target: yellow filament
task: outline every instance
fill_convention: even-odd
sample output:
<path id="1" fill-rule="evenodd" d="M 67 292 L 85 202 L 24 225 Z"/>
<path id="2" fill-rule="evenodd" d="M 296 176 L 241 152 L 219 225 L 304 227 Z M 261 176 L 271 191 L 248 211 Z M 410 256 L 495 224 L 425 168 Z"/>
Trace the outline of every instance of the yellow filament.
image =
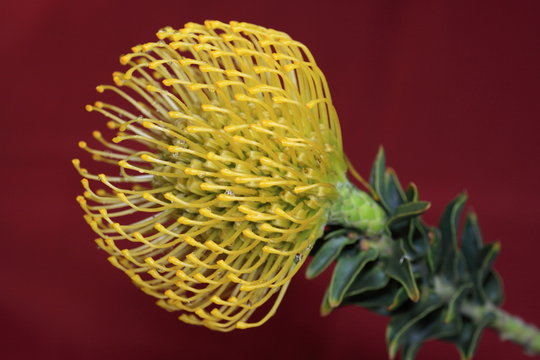
<path id="1" fill-rule="evenodd" d="M 369 191 L 371 195 L 375 200 L 379 200 L 378 194 L 377 193 L 373 188 L 356 170 L 353 165 L 348 158 L 346 156 L 346 160 L 349 172 L 353 175 L 354 178 L 358 181 Z"/>

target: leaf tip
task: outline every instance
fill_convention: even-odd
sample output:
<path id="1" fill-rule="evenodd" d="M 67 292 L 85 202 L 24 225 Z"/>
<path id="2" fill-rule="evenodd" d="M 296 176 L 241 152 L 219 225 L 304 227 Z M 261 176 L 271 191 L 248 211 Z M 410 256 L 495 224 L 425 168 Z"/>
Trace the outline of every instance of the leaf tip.
<path id="1" fill-rule="evenodd" d="M 341 301 L 340 299 L 336 299 L 331 294 L 328 299 L 328 303 L 332 308 L 336 308 L 340 305 Z"/>
<path id="2" fill-rule="evenodd" d="M 317 275 L 313 270 L 313 269 L 308 266 L 308 267 L 305 272 L 305 277 L 310 280 L 315 278 Z"/>
<path id="3" fill-rule="evenodd" d="M 410 300 L 416 303 L 420 300 L 420 293 L 418 289 L 415 289 L 415 291 L 409 295 Z"/>

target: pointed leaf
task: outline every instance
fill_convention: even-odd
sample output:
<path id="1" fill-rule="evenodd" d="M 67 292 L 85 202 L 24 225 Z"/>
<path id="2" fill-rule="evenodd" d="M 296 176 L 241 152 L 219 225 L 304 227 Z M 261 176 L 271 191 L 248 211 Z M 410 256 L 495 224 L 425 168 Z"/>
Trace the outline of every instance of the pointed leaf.
<path id="1" fill-rule="evenodd" d="M 393 259 L 389 259 L 386 263 L 386 271 L 387 275 L 400 283 L 405 289 L 409 298 L 413 301 L 419 301 L 420 293 L 415 281 L 410 263 L 407 259 L 401 263 L 397 260 Z"/>
<path id="2" fill-rule="evenodd" d="M 329 315 L 332 311 L 333 309 L 330 305 L 328 300 L 329 294 L 329 290 L 328 288 L 325 292 L 322 303 L 321 302 L 320 313 L 322 317 Z"/>
<path id="3" fill-rule="evenodd" d="M 488 325 L 495 319 L 495 314 L 489 313 L 480 319 L 478 323 L 475 323 L 470 320 L 466 319 L 463 320 L 463 324 L 461 329 L 456 336 L 455 336 L 446 340 L 454 342 L 459 350 L 461 359 L 466 360 L 474 359 L 473 358 L 483 330 Z"/>
<path id="4" fill-rule="evenodd" d="M 385 182 L 387 190 L 386 192 L 389 194 L 388 200 L 388 204 L 390 208 L 392 214 L 398 206 L 408 201 L 404 191 L 394 170 L 388 167 L 385 174 Z"/>
<path id="5" fill-rule="evenodd" d="M 500 242 L 495 242 L 497 243 L 492 243 L 487 245 L 482 249 L 480 257 L 481 261 L 479 270 L 479 274 L 481 281 L 491 269 L 492 264 L 498 255 L 501 249 Z"/>
<path id="6" fill-rule="evenodd" d="M 406 192 L 406 196 L 409 202 L 414 202 L 418 201 L 419 197 L 418 190 L 417 186 L 414 183 L 410 183 L 408 188 Z"/>
<path id="7" fill-rule="evenodd" d="M 395 249 L 392 255 L 383 257 L 381 259 L 385 265 L 385 271 L 387 275 L 400 283 L 405 289 L 409 297 L 413 301 L 419 301 L 420 293 L 415 280 L 410 262 L 407 255 L 403 249 L 403 241 L 400 241 L 401 246 L 396 244 Z"/>
<path id="8" fill-rule="evenodd" d="M 450 299 L 449 299 L 444 320 L 445 323 L 449 323 L 454 320 L 459 313 L 459 305 L 461 304 L 461 300 L 466 296 L 468 290 L 472 288 L 472 283 L 466 283 L 461 286 L 455 291 Z"/>
<path id="9" fill-rule="evenodd" d="M 350 286 L 347 292 L 347 297 L 357 295 L 368 291 L 380 289 L 384 287 L 388 284 L 389 278 L 385 273 L 381 266 L 374 266 L 370 268 L 360 272 L 353 282 Z"/>
<path id="10" fill-rule="evenodd" d="M 410 202 L 400 205 L 392 216 L 388 221 L 388 226 L 392 228 L 392 224 L 402 221 L 407 220 L 413 217 L 417 217 L 429 209 L 431 205 L 429 202 L 421 201 L 415 202 Z"/>
<path id="11" fill-rule="evenodd" d="M 441 265 L 442 257 L 442 242 L 440 232 L 437 228 L 431 228 L 428 232 L 428 240 L 429 238 L 428 245 L 429 243 L 427 254 L 427 260 L 431 274 L 434 276 L 438 271 Z"/>
<path id="12" fill-rule="evenodd" d="M 466 197 L 465 194 L 461 194 L 452 201 L 446 208 L 440 220 L 440 227 L 442 239 L 442 253 L 443 255 L 441 267 L 442 274 L 452 281 L 458 278 L 456 259 L 456 254 L 458 250 L 457 243 L 457 230 L 460 216 L 466 201 Z"/>
<path id="13" fill-rule="evenodd" d="M 476 215 L 473 213 L 469 213 L 466 220 L 462 235 L 461 249 L 463 253 L 468 266 L 470 272 L 475 272 L 478 266 L 479 266 L 478 262 L 479 254 L 483 246 L 483 242 L 481 232 L 478 223 Z"/>
<path id="14" fill-rule="evenodd" d="M 339 254 L 345 246 L 355 241 L 357 241 L 344 236 L 339 236 L 330 239 L 324 242 L 320 249 L 318 250 L 307 268 L 306 273 L 307 278 L 311 279 L 316 277 L 322 272 L 337 258 Z"/>
<path id="15" fill-rule="evenodd" d="M 495 271 L 491 271 L 485 279 L 482 293 L 485 299 L 492 302 L 496 305 L 501 305 L 504 299 L 504 293 L 503 288 L 502 281 L 499 275 Z"/>
<path id="16" fill-rule="evenodd" d="M 408 311 L 398 315 L 393 316 L 387 328 L 386 334 L 389 354 L 391 358 L 394 358 L 399 348 L 399 345 L 403 342 L 403 338 L 407 331 L 415 324 L 424 318 L 429 314 L 440 308 L 443 304 L 440 298 L 433 293 L 430 293 L 425 296 Z"/>
<path id="17" fill-rule="evenodd" d="M 340 305 L 349 287 L 357 276 L 367 263 L 376 259 L 378 255 L 378 250 L 371 248 L 366 251 L 352 252 L 340 256 L 336 265 L 329 288 L 329 297 L 328 299 L 329 303 L 332 307 L 336 307 Z"/>
<path id="18" fill-rule="evenodd" d="M 402 356 L 403 360 L 414 360 L 414 357 L 422 345 L 428 340 L 446 337 L 456 335 L 460 330 L 462 323 L 460 319 L 449 324 L 444 322 L 444 313 L 439 309 L 432 312 L 411 326 L 401 338 L 400 343 L 402 350 Z"/>
<path id="19" fill-rule="evenodd" d="M 502 286 L 500 280 L 491 267 L 493 262 L 500 251 L 500 243 L 493 243 L 485 246 L 481 251 L 479 256 L 479 267 L 474 275 L 476 288 L 482 300 L 485 301 L 502 302 L 503 296 Z"/>
<path id="20" fill-rule="evenodd" d="M 399 291 L 397 291 L 392 301 L 392 303 L 386 308 L 391 311 L 395 310 L 407 300 L 409 299 L 407 292 L 404 287 L 401 287 Z"/>
<path id="21" fill-rule="evenodd" d="M 345 236 L 350 232 L 350 230 L 342 227 L 330 232 L 329 232 L 325 235 L 323 239 L 326 240 L 337 237 L 342 235 Z"/>
<path id="22" fill-rule="evenodd" d="M 418 219 L 411 219 L 411 226 L 407 235 L 407 242 L 412 251 L 422 257 L 426 255 L 428 249 L 429 243 L 428 228 Z"/>
<path id="23" fill-rule="evenodd" d="M 369 291 L 346 298 L 343 304 L 352 304 L 360 306 L 385 316 L 389 314 L 388 308 L 392 303 L 398 291 L 403 288 L 396 283 L 397 282 L 391 281 L 384 288 L 377 290 Z"/>
<path id="24" fill-rule="evenodd" d="M 375 160 L 372 166 L 372 168 L 369 181 L 371 185 L 379 195 L 382 206 L 383 206 L 388 212 L 390 208 L 385 200 L 386 196 L 385 189 L 385 176 L 386 162 L 384 150 L 382 147 L 380 147 Z"/>
<path id="25" fill-rule="evenodd" d="M 415 360 L 417 352 L 423 344 L 422 342 L 418 343 L 410 343 L 408 342 L 402 346 L 401 356 L 402 360 Z"/>
<path id="26" fill-rule="evenodd" d="M 398 207 L 406 201 L 406 197 L 397 178 L 393 169 L 387 168 L 384 175 L 384 192 L 383 190 L 384 199 L 389 208 L 389 211 L 391 214 L 395 212 Z"/>
<path id="27" fill-rule="evenodd" d="M 465 277 L 469 277 L 469 272 L 468 274 L 466 262 L 462 252 L 458 250 L 455 255 L 455 267 L 458 278 L 458 279 L 462 279 Z"/>
<path id="28" fill-rule="evenodd" d="M 466 194 L 460 194 L 450 203 L 446 207 L 442 216 L 439 224 L 444 242 L 445 242 L 445 247 L 453 246 L 457 246 L 457 229 L 459 221 L 460 216 L 466 201 Z"/>
<path id="29" fill-rule="evenodd" d="M 369 182 L 371 186 L 376 187 L 377 184 L 382 185 L 383 178 L 386 165 L 385 153 L 382 145 L 378 150 L 370 173 Z"/>

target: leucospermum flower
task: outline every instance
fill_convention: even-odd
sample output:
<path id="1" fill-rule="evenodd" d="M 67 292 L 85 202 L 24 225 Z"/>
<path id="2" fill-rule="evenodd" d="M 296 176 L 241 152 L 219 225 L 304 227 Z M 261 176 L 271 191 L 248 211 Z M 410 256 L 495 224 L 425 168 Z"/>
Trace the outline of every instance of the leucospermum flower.
<path id="1" fill-rule="evenodd" d="M 178 311 L 180 320 L 221 331 L 258 326 L 273 315 L 293 276 L 299 269 L 330 216 L 331 205 L 338 200 L 337 184 L 346 184 L 346 162 L 342 149 L 339 124 L 324 76 L 307 48 L 284 33 L 245 23 L 208 21 L 204 25 L 189 23 L 179 30 L 168 27 L 157 32 L 158 41 L 138 45 L 119 59 L 127 70 L 113 73 L 114 85 L 99 85 L 97 92 L 114 92 L 127 103 L 126 108 L 99 101 L 86 110 L 100 113 L 110 120 L 107 127 L 116 133 L 110 142 L 97 130 L 93 135 L 105 150 L 78 143 L 97 160 L 118 166 L 113 175 L 94 174 L 81 167 L 78 159 L 73 164 L 83 177 L 84 195 L 76 198 L 86 213 L 85 220 L 98 235 L 97 244 L 110 255 L 109 261 L 127 274 L 142 291 L 158 299 L 156 304 L 170 311 Z M 274 305 L 252 322 L 247 321 L 259 307 L 272 299 Z"/>

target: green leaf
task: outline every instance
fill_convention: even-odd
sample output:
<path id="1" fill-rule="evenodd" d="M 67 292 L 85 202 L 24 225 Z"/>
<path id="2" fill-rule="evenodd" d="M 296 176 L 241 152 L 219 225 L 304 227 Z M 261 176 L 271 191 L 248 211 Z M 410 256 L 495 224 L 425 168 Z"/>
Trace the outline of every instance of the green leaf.
<path id="1" fill-rule="evenodd" d="M 384 188 L 383 193 L 385 202 L 388 206 L 391 214 L 395 212 L 398 207 L 406 201 L 406 197 L 401 186 L 393 169 L 387 168 L 384 175 Z"/>
<path id="2" fill-rule="evenodd" d="M 407 300 L 409 299 L 407 292 L 404 287 L 401 287 L 396 293 L 393 299 L 391 304 L 387 307 L 389 311 L 393 311 L 395 310 Z"/>
<path id="3" fill-rule="evenodd" d="M 457 230 L 460 216 L 466 201 L 466 194 L 461 194 L 452 201 L 446 208 L 441 218 L 439 227 L 440 227 L 442 239 L 442 254 L 444 254 L 441 265 L 442 274 L 452 281 L 456 280 L 459 275 L 457 269 L 457 259 L 456 254 L 458 250 L 457 243 Z"/>
<path id="4" fill-rule="evenodd" d="M 500 304 L 503 298 L 501 282 L 497 275 L 493 271 L 491 266 L 500 251 L 500 243 L 493 243 L 485 246 L 481 251 L 479 257 L 479 267 L 475 275 L 475 283 L 477 290 L 484 301 L 492 301 Z"/>
<path id="5" fill-rule="evenodd" d="M 425 296 L 419 302 L 415 304 L 409 309 L 397 315 L 393 316 L 387 328 L 386 334 L 389 354 L 391 358 L 394 358 L 401 344 L 405 341 L 408 330 L 414 325 L 433 312 L 440 308 L 443 304 L 440 298 L 433 293 L 430 293 Z"/>
<path id="6" fill-rule="evenodd" d="M 380 197 L 380 201 L 383 207 L 388 212 L 390 208 L 386 201 L 385 202 L 386 197 L 385 188 L 385 176 L 386 162 L 384 150 L 382 147 L 380 147 L 372 167 L 369 180 L 370 183 Z"/>
<path id="7" fill-rule="evenodd" d="M 349 297 L 344 300 L 345 305 L 352 304 L 363 307 L 383 315 L 389 315 L 388 307 L 391 305 L 398 291 L 399 291 L 403 288 L 394 281 L 390 281 L 384 288 L 377 290 L 369 291 Z"/>
<path id="8" fill-rule="evenodd" d="M 422 224 L 421 219 L 411 219 L 411 226 L 407 235 L 407 242 L 412 251 L 417 254 L 423 257 L 426 255 L 429 245 L 429 241 L 428 230 L 426 226 Z"/>
<path id="9" fill-rule="evenodd" d="M 419 200 L 418 188 L 417 187 L 414 183 L 410 183 L 408 188 L 406 192 L 406 196 L 409 202 L 415 202 Z"/>
<path id="10" fill-rule="evenodd" d="M 441 264 L 442 258 L 442 242 L 440 232 L 437 228 L 431 228 L 428 233 L 429 243 L 427 254 L 427 260 L 431 274 L 434 276 L 437 272 Z"/>
<path id="11" fill-rule="evenodd" d="M 475 214 L 471 212 L 468 214 L 463 231 L 462 236 L 461 250 L 462 250 L 470 272 L 475 272 L 478 267 L 478 257 L 483 245 L 482 235 L 478 223 L 477 218 Z"/>
<path id="12" fill-rule="evenodd" d="M 491 268 L 492 265 L 499 253 L 501 248 L 499 242 L 488 244 L 482 249 L 480 257 L 481 261 L 479 270 L 479 274 L 481 281 L 485 277 Z"/>
<path id="13" fill-rule="evenodd" d="M 460 354 L 461 360 L 469 360 L 473 358 L 483 330 L 488 325 L 495 319 L 495 314 L 489 313 L 480 319 L 478 323 L 475 323 L 468 319 L 464 319 L 460 330 L 456 336 L 446 339 L 444 339 L 449 341 L 454 342 Z"/>
<path id="14" fill-rule="evenodd" d="M 398 206 L 395 212 L 389 220 L 388 220 L 387 224 L 392 230 L 392 225 L 398 223 L 402 222 L 411 218 L 416 217 L 428 210 L 431 204 L 429 202 L 421 201 L 415 202 L 409 202 Z"/>
<path id="15" fill-rule="evenodd" d="M 381 261 L 383 261 L 385 265 L 385 271 L 387 275 L 400 283 L 405 289 L 409 298 L 413 301 L 419 301 L 420 293 L 413 274 L 411 265 L 406 253 L 403 248 L 403 241 L 399 241 L 400 245 L 395 245 L 393 253 L 389 256 L 381 257 Z"/>
<path id="16" fill-rule="evenodd" d="M 373 163 L 370 175 L 369 182 L 371 186 L 376 187 L 378 184 L 381 188 L 383 184 L 384 174 L 386 166 L 385 153 L 382 145 L 378 150 L 374 163 Z"/>
<path id="17" fill-rule="evenodd" d="M 439 309 L 432 312 L 420 320 L 410 327 L 401 339 L 402 355 L 403 360 L 413 360 L 417 352 L 426 341 L 435 338 L 442 338 L 457 334 L 462 326 L 461 318 L 449 324 L 444 322 L 444 313 Z"/>
<path id="18" fill-rule="evenodd" d="M 315 255 L 307 268 L 306 273 L 307 278 L 310 279 L 314 278 L 326 269 L 338 256 L 342 250 L 346 245 L 350 244 L 357 240 L 348 238 L 347 236 L 338 236 L 325 241 L 321 247 Z"/>
<path id="19" fill-rule="evenodd" d="M 380 289 L 384 287 L 388 284 L 389 280 L 388 276 L 385 273 L 381 265 L 377 265 L 364 270 L 359 273 L 350 286 L 348 290 L 346 295 L 347 297 L 357 295 L 368 291 Z"/>
<path id="20" fill-rule="evenodd" d="M 455 267 L 458 275 L 458 279 L 461 279 L 467 276 L 468 277 L 469 275 L 467 271 L 467 266 L 462 252 L 458 250 L 455 255 L 456 256 L 455 263 Z"/>
<path id="21" fill-rule="evenodd" d="M 354 280 L 367 263 L 374 260 L 378 257 L 378 250 L 371 248 L 366 251 L 350 252 L 339 257 L 329 286 L 329 296 L 328 300 L 331 307 L 336 307 L 340 305 L 348 289 Z"/>
<path id="22" fill-rule="evenodd" d="M 333 309 L 330 305 L 328 300 L 329 296 L 329 290 L 328 288 L 325 292 L 322 303 L 321 302 L 320 312 L 321 316 L 325 316 L 329 315 L 332 311 Z"/>
<path id="23" fill-rule="evenodd" d="M 472 283 L 467 283 L 462 285 L 455 291 L 450 299 L 449 299 L 444 319 L 444 323 L 449 323 L 455 319 L 459 314 L 459 305 L 461 304 L 461 300 L 466 296 L 468 289 L 472 288 Z"/>
<path id="24" fill-rule="evenodd" d="M 337 237 L 341 235 L 345 236 L 351 231 L 348 229 L 344 228 L 340 228 L 326 234 L 323 239 L 326 240 Z"/>
<path id="25" fill-rule="evenodd" d="M 387 201 L 391 211 L 391 213 L 394 213 L 397 207 L 403 203 L 407 202 L 407 198 L 402 188 L 398 178 L 394 170 L 388 167 L 385 173 L 385 180 L 386 192 L 388 195 Z"/>
<path id="26" fill-rule="evenodd" d="M 423 344 L 423 342 L 418 342 L 414 343 L 408 342 L 402 346 L 401 356 L 402 360 L 415 360 L 417 352 Z"/>
<path id="27" fill-rule="evenodd" d="M 413 301 L 418 301 L 420 294 L 413 275 L 411 266 L 408 260 L 403 261 L 401 264 L 399 260 L 391 259 L 386 260 L 386 272 L 389 277 L 394 279 L 400 283 L 405 289 L 409 298 Z"/>
<path id="28" fill-rule="evenodd" d="M 484 282 L 482 290 L 483 297 L 489 301 L 493 302 L 496 305 L 501 305 L 504 299 L 504 293 L 503 288 L 502 281 L 499 275 L 494 271 L 490 271 Z"/>

